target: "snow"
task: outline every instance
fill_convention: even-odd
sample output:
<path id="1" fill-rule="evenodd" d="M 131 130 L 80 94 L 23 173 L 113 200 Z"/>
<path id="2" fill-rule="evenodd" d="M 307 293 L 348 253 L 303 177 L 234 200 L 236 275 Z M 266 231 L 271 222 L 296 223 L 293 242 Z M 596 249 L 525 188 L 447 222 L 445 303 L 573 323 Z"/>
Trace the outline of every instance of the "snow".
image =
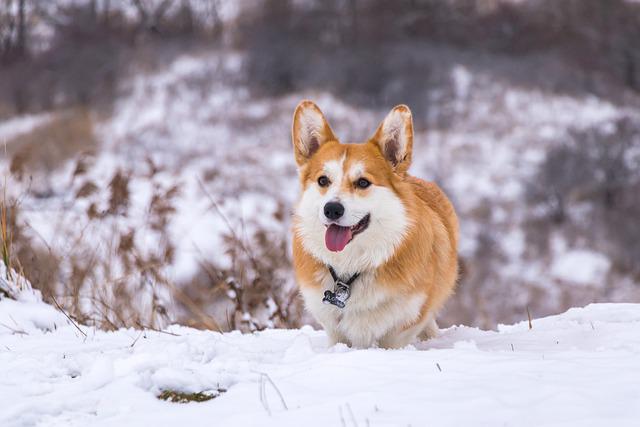
<path id="1" fill-rule="evenodd" d="M 31 115 L 27 115 L 17 116 L 8 120 L 0 121 L 0 144 L 4 145 L 6 143 L 10 140 L 30 131 L 34 128 L 45 124 L 53 118 L 52 114 L 44 113 L 45 114 Z"/>
<path id="2" fill-rule="evenodd" d="M 82 333 L 60 312 L 40 301 L 36 290 L 18 292 L 18 300 L 0 299 L 0 425 L 8 427 L 29 426 L 174 426 L 181 422 L 193 426 L 223 425 L 228 426 L 324 426 L 328 425 L 369 426 L 457 426 L 461 425 L 556 426 L 637 425 L 640 420 L 640 304 L 592 304 L 584 308 L 574 308 L 563 314 L 534 320 L 530 329 L 526 321 L 489 331 L 461 326 L 441 330 L 441 337 L 399 350 L 351 349 L 343 345 L 328 347 L 325 333 L 306 326 L 299 330 L 267 330 L 251 334 L 211 332 L 172 325 L 163 332 L 124 329 L 110 333 L 79 325 Z M 172 403 L 155 398 L 163 389 L 185 392 L 213 391 L 220 389 L 228 390 L 208 402 Z"/>
<path id="3" fill-rule="evenodd" d="M 555 258 L 551 270 L 553 275 L 558 279 L 582 285 L 600 283 L 606 276 L 610 268 L 611 261 L 604 255 L 593 251 L 585 250 L 572 250 Z"/>

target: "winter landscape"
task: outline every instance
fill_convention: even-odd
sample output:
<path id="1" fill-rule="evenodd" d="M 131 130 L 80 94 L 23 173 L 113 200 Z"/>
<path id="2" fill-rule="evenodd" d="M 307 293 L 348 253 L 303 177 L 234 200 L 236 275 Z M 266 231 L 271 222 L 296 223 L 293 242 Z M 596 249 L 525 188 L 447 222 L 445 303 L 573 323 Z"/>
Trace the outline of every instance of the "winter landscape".
<path id="1" fill-rule="evenodd" d="M 0 101 L 2 274 L 0 285 L 0 426 L 171 425 L 337 425 L 352 426 L 507 425 L 638 425 L 640 421 L 640 5 L 636 1 L 470 0 L 384 2 L 380 0 L 118 0 L 8 0 L 0 3 Z M 415 136 L 412 174 L 438 183 L 450 197 L 460 217 L 460 276 L 458 288 L 439 317 L 440 336 L 396 351 L 329 346 L 325 333 L 305 311 L 297 291 L 291 264 L 291 215 L 299 187 L 291 144 L 291 121 L 294 108 L 304 98 L 319 104 L 343 142 L 364 142 L 393 105 L 407 103 L 414 113 Z"/>

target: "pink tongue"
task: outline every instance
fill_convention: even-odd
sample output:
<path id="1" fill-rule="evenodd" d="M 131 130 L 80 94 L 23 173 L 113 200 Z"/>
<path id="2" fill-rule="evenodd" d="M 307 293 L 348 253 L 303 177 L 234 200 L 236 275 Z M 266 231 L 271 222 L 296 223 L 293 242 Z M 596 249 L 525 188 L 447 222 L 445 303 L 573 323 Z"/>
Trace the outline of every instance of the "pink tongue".
<path id="1" fill-rule="evenodd" d="M 344 227 L 333 224 L 327 228 L 325 236 L 325 243 L 327 247 L 330 251 L 337 252 L 342 251 L 352 238 L 352 233 L 350 227 Z"/>

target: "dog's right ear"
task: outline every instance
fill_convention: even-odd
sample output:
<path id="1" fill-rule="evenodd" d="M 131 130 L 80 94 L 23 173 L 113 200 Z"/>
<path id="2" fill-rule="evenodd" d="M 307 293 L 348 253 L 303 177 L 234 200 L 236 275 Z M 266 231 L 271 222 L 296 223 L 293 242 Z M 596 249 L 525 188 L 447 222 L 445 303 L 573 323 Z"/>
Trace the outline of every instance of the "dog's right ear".
<path id="1" fill-rule="evenodd" d="M 337 140 L 322 112 L 314 102 L 305 100 L 299 103 L 294 113 L 292 131 L 292 136 L 295 158 L 298 167 L 303 166 L 319 148 L 323 144 L 329 141 Z"/>

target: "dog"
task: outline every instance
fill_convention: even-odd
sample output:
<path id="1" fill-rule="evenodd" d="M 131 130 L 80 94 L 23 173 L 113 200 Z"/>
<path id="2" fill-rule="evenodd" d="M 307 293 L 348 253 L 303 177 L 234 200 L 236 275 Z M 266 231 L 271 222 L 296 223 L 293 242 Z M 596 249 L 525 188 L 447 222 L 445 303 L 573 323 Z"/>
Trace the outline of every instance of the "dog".
<path id="1" fill-rule="evenodd" d="M 412 160 L 413 134 L 412 114 L 407 106 L 399 105 L 392 109 L 368 141 L 360 144 L 343 144 L 338 141 L 321 110 L 312 101 L 302 101 L 295 109 L 292 128 L 293 149 L 302 191 L 293 213 L 293 257 L 296 280 L 307 309 L 324 328 L 331 344 L 341 343 L 358 348 L 403 348 L 416 340 L 434 337 L 438 330 L 435 317 L 455 288 L 458 274 L 458 220 L 452 204 L 437 185 L 411 176 L 407 172 Z"/>
<path id="2" fill-rule="evenodd" d="M 409 175 L 413 145 L 413 120 L 408 106 L 400 105 L 392 109 L 369 140 L 360 144 L 343 144 L 338 141 L 319 107 L 310 101 L 301 101 L 293 115 L 292 138 L 301 189 L 301 194 L 293 213 L 293 257 L 296 279 L 307 309 L 324 328 L 331 344 L 342 343 L 359 348 L 379 347 L 388 348 L 402 348 L 416 340 L 434 337 L 439 330 L 434 317 L 454 291 L 458 275 L 458 221 L 453 205 L 437 185 Z"/>

